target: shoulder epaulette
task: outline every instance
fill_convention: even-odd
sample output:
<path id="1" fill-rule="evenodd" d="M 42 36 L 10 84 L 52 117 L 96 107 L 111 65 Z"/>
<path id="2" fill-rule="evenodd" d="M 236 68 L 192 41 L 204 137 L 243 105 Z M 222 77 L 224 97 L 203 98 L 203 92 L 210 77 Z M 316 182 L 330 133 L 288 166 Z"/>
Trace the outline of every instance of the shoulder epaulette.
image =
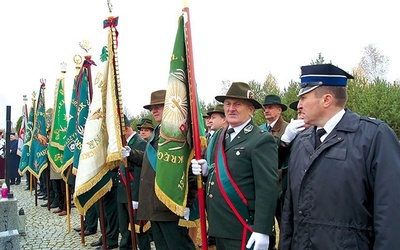
<path id="1" fill-rule="evenodd" d="M 377 125 L 381 124 L 382 122 L 383 124 L 383 121 L 372 117 L 360 116 L 360 120 L 362 120 L 373 123 Z"/>

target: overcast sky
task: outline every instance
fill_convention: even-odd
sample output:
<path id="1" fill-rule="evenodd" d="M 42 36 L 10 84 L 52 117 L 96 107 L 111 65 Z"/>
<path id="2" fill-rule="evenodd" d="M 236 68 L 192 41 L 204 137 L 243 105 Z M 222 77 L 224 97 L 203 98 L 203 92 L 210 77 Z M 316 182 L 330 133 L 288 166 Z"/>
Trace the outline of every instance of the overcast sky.
<path id="1" fill-rule="evenodd" d="M 220 93 L 222 81 L 256 81 L 262 83 L 270 72 L 275 77 L 282 89 L 292 80 L 299 81 L 300 66 L 308 64 L 321 53 L 327 62 L 331 61 L 336 65 L 350 72 L 360 61 L 365 46 L 372 44 L 389 59 L 387 80 L 392 81 L 400 78 L 400 42 L 398 25 L 399 13 L 396 1 L 347 1 L 289 0 L 285 1 L 245 0 L 189 0 L 191 18 L 195 69 L 199 98 L 209 103 Z M 23 95 L 29 95 L 28 108 L 31 104 L 32 91 L 38 92 L 41 78 L 46 79 L 46 109 L 54 106 L 54 87 L 61 70 L 60 63 L 64 61 L 68 64 L 65 87 L 67 110 L 70 102 L 75 66 L 72 59 L 75 54 L 86 55 L 79 45 L 80 40 L 89 40 L 93 46 L 90 53 L 99 66 L 92 66 L 93 74 L 101 70 L 99 56 L 106 41 L 107 32 L 102 27 L 102 22 L 109 16 L 107 0 L 70 0 L 66 1 L 52 0 L 9 0 L 2 1 L 0 11 L 3 22 L 0 43 L 1 53 L 0 130 L 6 127 L 6 105 L 12 106 L 12 121 L 14 125 L 22 113 Z M 178 17 L 184 4 L 182 0 L 164 0 L 142 1 L 113 0 L 113 15 L 119 16 L 118 32 L 120 71 L 124 105 L 132 115 L 138 115 L 149 102 L 151 92 L 165 88 L 167 84 L 170 58 L 176 33 Z"/>

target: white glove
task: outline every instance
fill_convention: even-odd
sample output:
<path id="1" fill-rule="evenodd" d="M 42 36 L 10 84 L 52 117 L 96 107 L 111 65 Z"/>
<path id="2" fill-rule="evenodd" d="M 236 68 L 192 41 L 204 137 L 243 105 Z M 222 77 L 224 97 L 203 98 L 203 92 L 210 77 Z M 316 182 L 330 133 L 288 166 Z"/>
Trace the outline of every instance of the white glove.
<path id="1" fill-rule="evenodd" d="M 208 165 L 206 160 L 205 159 L 201 159 L 197 160 L 196 159 L 192 159 L 191 161 L 192 165 L 192 171 L 194 175 L 198 175 L 202 174 L 203 176 L 207 176 L 208 174 Z"/>
<path id="2" fill-rule="evenodd" d="M 132 201 L 132 205 L 133 209 L 138 209 L 138 201 Z"/>
<path id="3" fill-rule="evenodd" d="M 122 154 L 122 158 L 125 158 L 129 156 L 131 151 L 131 148 L 128 146 L 124 146 L 126 147 L 122 148 L 121 152 Z"/>
<path id="4" fill-rule="evenodd" d="M 268 249 L 269 245 L 269 237 L 268 235 L 255 232 L 253 232 L 250 237 L 246 245 L 246 248 L 250 249 L 254 243 L 254 247 L 253 250 L 264 250 Z"/>
<path id="5" fill-rule="evenodd" d="M 190 212 L 190 208 L 186 207 L 184 213 L 183 217 L 184 217 L 185 220 L 189 220 Z"/>
<path id="6" fill-rule="evenodd" d="M 281 138 L 282 141 L 288 143 L 290 143 L 296 136 L 298 134 L 304 130 L 305 128 L 305 123 L 303 119 L 299 119 L 297 120 L 291 119 L 290 123 L 287 126 L 284 133 Z"/>

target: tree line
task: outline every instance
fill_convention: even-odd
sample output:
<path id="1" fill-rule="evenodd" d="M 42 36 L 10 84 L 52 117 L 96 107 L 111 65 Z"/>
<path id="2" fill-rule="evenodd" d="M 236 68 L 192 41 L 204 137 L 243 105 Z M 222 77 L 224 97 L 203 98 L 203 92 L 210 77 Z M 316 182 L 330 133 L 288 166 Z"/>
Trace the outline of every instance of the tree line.
<path id="1" fill-rule="evenodd" d="M 349 73 L 353 75 L 354 79 L 348 81 L 348 100 L 345 107 L 361 115 L 381 120 L 388 124 L 400 139 L 400 87 L 399 82 L 389 82 L 384 79 L 387 69 L 389 61 L 384 55 L 381 55 L 374 45 L 369 45 L 364 48 L 364 55 L 355 69 Z M 249 84 L 254 93 L 255 99 L 261 103 L 263 103 L 265 96 L 271 94 L 275 94 L 280 96 L 283 103 L 287 105 L 299 99 L 297 95 L 300 89 L 300 85 L 298 81 L 291 81 L 288 86 L 281 90 L 275 78 L 272 74 L 268 74 L 265 81 L 261 83 L 254 81 L 250 81 Z M 131 118 L 133 128 L 145 117 L 151 119 L 151 115 L 148 111 L 144 111 L 139 115 Z M 253 117 L 255 124 L 260 125 L 266 121 L 261 109 L 256 111 Z M 281 114 L 286 121 L 297 117 L 297 112 L 289 108 Z M 215 106 L 218 102 L 206 103 L 200 100 L 200 104 L 203 115 Z M 327 63 L 320 52 L 318 57 L 310 62 L 310 65 Z M 225 93 L 231 84 L 228 80 L 221 83 L 221 93 Z M 331 60 L 329 63 L 333 64 Z"/>
<path id="2" fill-rule="evenodd" d="M 400 139 L 400 86 L 398 82 L 389 82 L 384 79 L 389 61 L 386 57 L 380 54 L 374 45 L 369 45 L 364 48 L 364 55 L 355 69 L 349 73 L 353 75 L 354 79 L 348 81 L 348 99 L 346 107 L 351 110 L 365 116 L 381 120 L 388 124 Z M 280 96 L 283 103 L 287 105 L 298 99 L 297 95 L 300 89 L 299 82 L 292 80 L 282 91 L 274 76 L 271 73 L 267 75 L 266 80 L 262 83 L 250 80 L 249 84 L 254 93 L 255 99 L 261 103 L 263 103 L 265 96 L 271 94 L 275 94 Z M 153 119 L 149 111 L 143 110 L 140 114 L 135 116 L 131 115 L 129 109 L 125 107 L 124 112 L 131 123 L 132 128 L 136 129 L 142 118 Z M 205 114 L 217 104 L 217 101 L 206 103 L 200 99 L 200 107 L 203 114 Z M 260 125 L 265 122 L 263 110 L 257 110 L 253 117 L 255 124 Z M 297 113 L 289 108 L 281 114 L 286 121 L 297 117 Z M 310 64 L 319 64 L 326 63 L 324 57 L 319 53 L 317 59 L 311 61 Z M 228 80 L 221 83 L 221 94 L 225 93 L 231 84 Z M 46 112 L 46 120 L 50 125 L 53 109 L 49 108 Z M 22 117 L 17 121 L 16 131 L 18 131 L 21 123 Z M 331 60 L 329 63 L 333 64 Z"/>

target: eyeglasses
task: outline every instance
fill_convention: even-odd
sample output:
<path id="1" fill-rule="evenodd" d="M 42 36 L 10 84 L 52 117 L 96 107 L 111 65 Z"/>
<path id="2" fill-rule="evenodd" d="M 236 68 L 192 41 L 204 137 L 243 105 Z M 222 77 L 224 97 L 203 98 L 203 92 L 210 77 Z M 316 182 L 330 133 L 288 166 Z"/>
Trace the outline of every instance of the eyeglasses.
<path id="1" fill-rule="evenodd" d="M 165 106 L 163 105 L 153 105 L 155 106 L 151 106 L 149 109 L 150 111 L 157 110 L 161 109 L 161 108 Z"/>

